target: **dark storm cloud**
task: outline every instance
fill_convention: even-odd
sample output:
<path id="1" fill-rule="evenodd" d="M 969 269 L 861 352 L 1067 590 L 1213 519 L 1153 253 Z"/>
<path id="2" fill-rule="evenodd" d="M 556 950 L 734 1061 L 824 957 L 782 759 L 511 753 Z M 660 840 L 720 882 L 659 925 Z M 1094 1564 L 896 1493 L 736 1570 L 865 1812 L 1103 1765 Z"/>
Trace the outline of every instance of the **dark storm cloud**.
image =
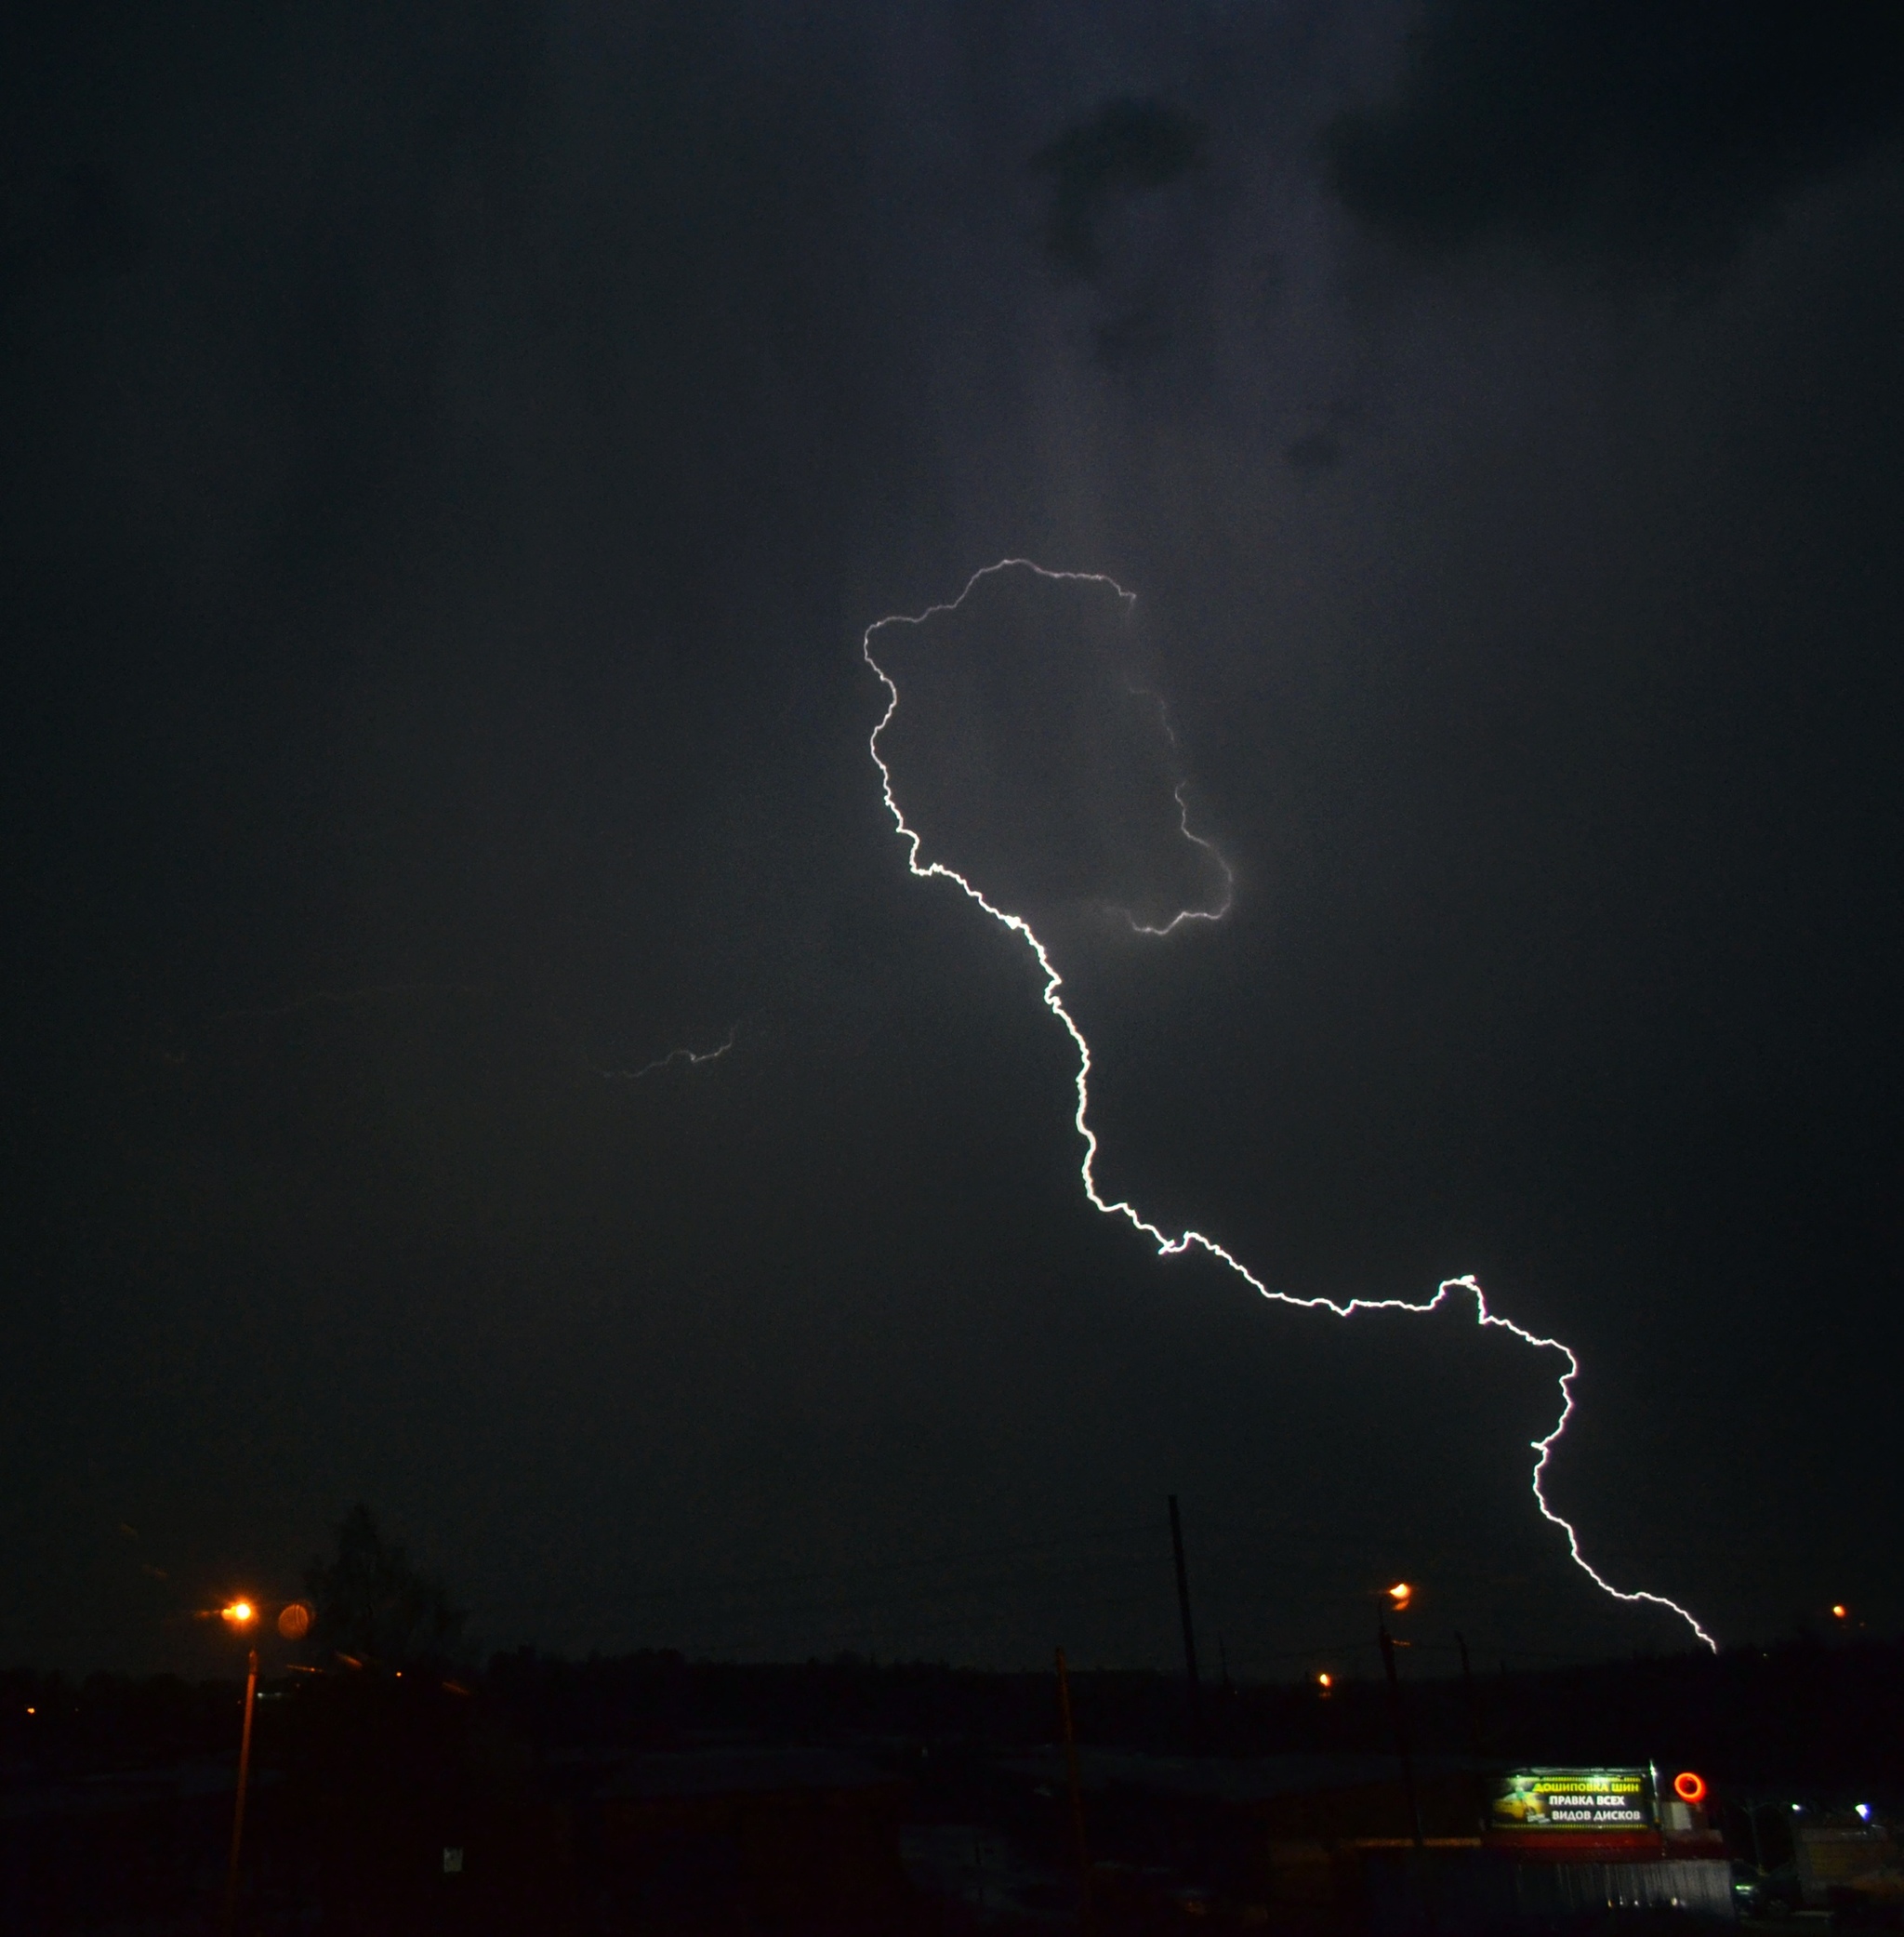
<path id="1" fill-rule="evenodd" d="M 145 239 L 123 182 L 95 160 L 80 159 L 49 179 L 14 180 L 5 199 L 4 226 L 0 226 L 0 275 L 17 289 L 20 280 L 43 272 L 64 278 L 106 274 L 131 266 Z"/>
<path id="2" fill-rule="evenodd" d="M 1417 250 L 1453 251 L 1491 233 L 1510 233 L 1616 263 L 1637 265 L 1720 256 L 1787 193 L 1897 134 L 1904 114 L 1904 17 L 1897 7 L 1849 0 L 1817 6 L 1781 0 L 1428 0 L 1390 100 L 1342 115 L 1325 141 L 1339 194 L 1359 219 Z"/>
<path id="3" fill-rule="evenodd" d="M 1292 1314 L 1098 1217 L 1079 1190 L 1074 1055 L 1022 943 L 906 868 L 866 748 L 885 696 L 858 657 L 867 620 L 945 598 L 1001 554 L 1113 574 L 1142 599 L 1077 642 L 1166 653 L 1181 768 L 1135 694 L 1025 679 L 1042 620 L 915 642 L 987 678 L 966 714 L 900 714 L 892 748 L 930 838 L 986 837 L 1029 894 L 1125 899 L 1184 853 L 1169 794 L 1176 775 L 1238 877 L 1231 917 L 1152 946 L 1073 923 L 1059 954 L 1092 1050 L 1105 1186 L 1222 1239 L 1280 1289 L 1422 1297 L 1451 1269 L 1580 1351 L 1587 1371 L 1552 1486 L 1608 1575 L 1681 1597 L 1729 1637 L 1777 1629 L 1819 1588 L 1904 1601 L 1869 1506 L 1897 1485 L 1888 1387 L 1897 1302 L 1897 515 L 1901 198 L 1879 166 L 1828 180 L 1756 230 L 1710 303 L 1627 308 L 1567 279 L 1421 278 L 1381 311 L 1316 163 L 1316 130 L 1383 86 L 1394 10 L 1367 5 L 787 7 L 777 0 L 323 1 L 292 10 L 53 7 L 0 58 L 0 543 L 8 642 L 0 1025 L 7 1347 L 0 1368 L 0 1654 L 199 1667 L 166 1620 L 237 1566 L 296 1568 L 360 1495 L 410 1532 L 499 1643 L 945 1652 L 970 1661 L 1172 1658 L 1167 1492 L 1180 1493 L 1238 1666 L 1367 1626 L 1368 1585 L 1429 1555 L 1435 1619 L 1542 1651 L 1680 1643 L 1592 1588 L 1527 1497 L 1527 1442 L 1554 1422 L 1551 1369 L 1468 1322 Z M 1002 1545 L 1052 1560 L 913 1597 L 894 1569 Z M 1140 1530 L 1109 1573 L 1073 1570 L 1064 1543 L 1105 1526 Z M 1645 146 L 1618 104 L 1609 206 Z M 745 1621 L 712 1590 L 766 1582 Z M 1538 70 L 1509 18 L 1498 64 Z"/>
<path id="4" fill-rule="evenodd" d="M 555 1157 L 543 1235 L 484 1244 L 502 1278 L 471 1277 L 457 1228 L 520 1196 L 514 1163 L 577 1108 L 678 1141 L 670 1102 L 744 1062 L 728 1055 L 687 1082 L 606 1083 L 590 1071 L 714 1046 L 792 959 L 814 824 L 785 802 L 864 755 L 864 717 L 838 600 L 849 444 L 881 358 L 851 352 L 868 249 L 838 234 L 858 161 L 826 51 L 734 14 L 342 6 L 266 17 L 66 10 L 9 45 L 0 210 L 4 535 L 11 683 L 6 730 L 7 892 L 17 927 L 0 1059 L 25 1105 L 7 1130 L 12 1367 L 58 1399 L 56 1425 L 0 1405 L 11 1507 L 79 1568 L 108 1507 L 169 1530 L 179 1593 L 218 1543 L 186 1499 L 218 1496 L 221 1404 L 246 1413 L 240 1513 L 285 1529 L 312 1459 L 390 1504 L 391 1467 L 345 1394 L 373 1360 L 428 1381 L 400 1316 L 434 1307 L 443 1341 L 480 1337 L 550 1239 L 574 1266 L 630 1207 L 620 1178 L 578 1218 L 580 1175 Z M 635 1286 L 666 1247 L 628 1227 L 604 1280 Z M 135 1599 L 125 1617 L 150 1640 L 160 1610 Z M 477 1199 L 454 1181 L 498 1162 Z M 851 382 L 812 377 L 844 355 Z"/>
<path id="5" fill-rule="evenodd" d="M 1211 194 L 1208 126 L 1190 113 L 1160 100 L 1122 97 L 1108 101 L 1037 152 L 1033 172 L 1050 185 L 1044 236 L 1046 251 L 1089 319 L 1078 333 L 1100 369 L 1124 380 L 1142 378 L 1207 326 L 1206 263 L 1198 261 L 1203 226 L 1197 209 Z M 1198 194 L 1161 192 L 1194 181 Z"/>
<path id="6" fill-rule="evenodd" d="M 1103 264 L 1097 221 L 1106 207 L 1119 200 L 1169 186 L 1200 162 L 1206 132 L 1193 116 L 1162 101 L 1124 98 L 1108 102 L 1087 120 L 1066 131 L 1036 157 L 1035 167 L 1052 178 L 1052 206 L 1046 235 L 1051 253 L 1064 266 L 1080 275 L 1092 275 Z"/>
<path id="7" fill-rule="evenodd" d="M 1339 400 L 1329 407 L 1321 425 L 1292 441 L 1284 453 L 1285 460 L 1292 471 L 1303 475 L 1312 475 L 1332 470 L 1342 461 L 1344 451 L 1342 433 L 1354 420 L 1355 413 L 1353 407 Z"/>

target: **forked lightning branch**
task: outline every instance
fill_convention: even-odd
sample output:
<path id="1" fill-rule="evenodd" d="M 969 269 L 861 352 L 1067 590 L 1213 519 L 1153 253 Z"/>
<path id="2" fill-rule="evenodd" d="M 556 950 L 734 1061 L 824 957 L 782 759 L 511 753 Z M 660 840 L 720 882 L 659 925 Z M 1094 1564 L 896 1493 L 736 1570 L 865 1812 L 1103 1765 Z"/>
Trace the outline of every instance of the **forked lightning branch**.
<path id="1" fill-rule="evenodd" d="M 869 740 L 869 751 L 880 776 L 884 802 L 907 849 L 909 871 L 918 879 L 947 881 L 1030 949 L 1044 977 L 1043 1002 L 1072 1039 L 1078 1056 L 1075 1124 L 1083 1148 L 1079 1174 L 1088 1200 L 1103 1214 L 1122 1218 L 1167 1255 L 1199 1251 L 1224 1266 L 1264 1298 L 1302 1309 L 1323 1308 L 1346 1319 L 1360 1311 L 1433 1312 L 1461 1293 L 1472 1298 L 1476 1325 L 1506 1332 L 1534 1350 L 1555 1354 L 1564 1366 L 1556 1377 L 1562 1406 L 1551 1431 L 1529 1443 L 1535 1453 L 1530 1487 L 1540 1514 L 1564 1533 L 1572 1559 L 1596 1585 L 1619 1601 L 1659 1607 L 1679 1616 L 1704 1645 L 1717 1652 L 1714 1639 L 1689 1611 L 1663 1595 L 1617 1587 L 1585 1559 L 1575 1526 L 1554 1509 L 1543 1491 L 1548 1464 L 1573 1414 L 1580 1363 L 1572 1349 L 1557 1339 L 1541 1336 L 1490 1309 L 1484 1290 L 1472 1275 L 1448 1279 L 1426 1300 L 1305 1297 L 1270 1288 L 1219 1242 L 1193 1227 L 1170 1236 L 1127 1201 L 1106 1199 L 1094 1177 L 1099 1141 L 1089 1121 L 1091 1053 L 1089 1041 L 1063 999 L 1064 976 L 1025 917 L 995 905 L 970 879 L 940 861 L 921 862 L 922 833 L 908 823 L 896 797 L 892 771 L 880 751 L 880 741 L 902 703 L 898 685 L 874 655 L 878 634 L 892 627 L 918 627 L 959 609 L 982 581 L 1007 571 L 1026 571 L 1045 579 L 1098 585 L 1112 590 L 1129 607 L 1136 597 L 1104 574 L 1053 571 L 1024 559 L 1004 559 L 973 574 L 957 598 L 913 615 L 888 615 L 867 628 L 861 642 L 865 661 L 888 690 L 888 704 Z M 1234 876 L 1211 844 L 1190 830 L 1182 785 L 1177 789 L 1181 833 L 1213 857 L 1223 872 L 1223 895 L 1216 909 L 1182 911 L 1166 924 L 1130 924 L 1141 934 L 1161 939 L 1188 920 L 1219 921 L 1228 909 Z"/>

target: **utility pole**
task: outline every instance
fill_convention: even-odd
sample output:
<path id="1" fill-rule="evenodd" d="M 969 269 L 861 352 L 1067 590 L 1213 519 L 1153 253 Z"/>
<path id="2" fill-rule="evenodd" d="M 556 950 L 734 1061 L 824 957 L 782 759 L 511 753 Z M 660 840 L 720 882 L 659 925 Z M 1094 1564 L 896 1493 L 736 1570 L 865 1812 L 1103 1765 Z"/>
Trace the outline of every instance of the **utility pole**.
<path id="1" fill-rule="evenodd" d="M 1421 1812 L 1399 1684 L 1395 1655 L 1395 1645 L 1386 1627 L 1385 1621 L 1379 1624 L 1379 1641 L 1386 1677 L 1391 1721 L 1401 1769 L 1410 1820 L 1413 1843 L 1418 1851 L 1424 1847 Z"/>
<path id="2" fill-rule="evenodd" d="M 1168 1497 L 1173 1549 L 1176 1585 L 1180 1610 L 1189 1699 L 1189 1718 L 1193 1746 L 1201 1746 L 1201 1717 L 1200 1688 L 1178 1497 L 1173 1494 Z"/>
<path id="3" fill-rule="evenodd" d="M 1080 1894 L 1079 1926 L 1088 1926 L 1091 1912 L 1090 1896 L 1091 1874 L 1086 1837 L 1079 1768 L 1068 1684 L 1067 1665 L 1062 1646 L 1055 1651 L 1055 1665 L 1065 1758 L 1075 1859 L 1078 1873 Z"/>
<path id="4" fill-rule="evenodd" d="M 1477 1692 L 1473 1677 L 1468 1648 L 1463 1636 L 1457 1631 L 1456 1638 L 1460 1655 L 1463 1691 L 1468 1713 L 1471 1753 L 1478 1757 L 1481 1751 L 1482 1732 Z"/>
<path id="5" fill-rule="evenodd" d="M 235 1929 L 242 1841 L 245 1821 L 255 1704 L 258 1671 L 258 1653 L 253 1649 L 248 1654 L 248 1671 L 245 1700 L 236 1798 L 224 1907 L 224 1929 L 228 1936 Z"/>

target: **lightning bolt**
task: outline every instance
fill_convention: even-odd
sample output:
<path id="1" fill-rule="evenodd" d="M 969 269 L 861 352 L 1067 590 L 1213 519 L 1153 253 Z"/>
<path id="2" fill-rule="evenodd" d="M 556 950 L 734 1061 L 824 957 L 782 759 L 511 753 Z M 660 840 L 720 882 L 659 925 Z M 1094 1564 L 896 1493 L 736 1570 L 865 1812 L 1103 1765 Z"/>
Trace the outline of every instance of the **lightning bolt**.
<path id="1" fill-rule="evenodd" d="M 634 1081 L 679 1063 L 694 1067 L 716 1061 L 726 1055 L 734 1046 L 740 1024 L 736 1023 L 730 1028 L 724 1040 L 715 1048 L 704 1052 L 684 1047 L 677 1048 L 638 1068 L 599 1071 L 604 1079 Z"/>
<path id="2" fill-rule="evenodd" d="M 1079 1173 L 1085 1195 L 1100 1214 L 1119 1218 L 1155 1243 L 1160 1256 L 1199 1251 L 1229 1269 L 1263 1298 L 1302 1310 L 1326 1309 L 1343 1319 L 1364 1311 L 1396 1311 L 1426 1316 L 1462 1292 L 1471 1296 L 1477 1326 L 1504 1331 L 1536 1351 L 1554 1353 L 1565 1364 L 1556 1380 L 1562 1404 L 1553 1427 L 1532 1441 L 1531 1492 L 1542 1517 L 1563 1532 L 1572 1561 L 1605 1593 L 1624 1604 L 1654 1606 L 1676 1615 L 1714 1653 L 1718 1644 L 1690 1611 L 1661 1594 L 1615 1586 L 1586 1559 L 1576 1527 L 1554 1508 L 1544 1490 L 1550 1461 L 1576 1410 L 1575 1385 L 1582 1370 L 1576 1353 L 1559 1339 L 1543 1336 L 1492 1310 L 1477 1280 L 1471 1275 L 1445 1280 L 1429 1299 L 1305 1297 L 1270 1288 L 1219 1241 L 1192 1227 L 1171 1237 L 1127 1201 L 1106 1199 L 1094 1177 L 1100 1142 L 1089 1121 L 1091 1051 L 1087 1038 L 1063 1000 L 1064 978 L 1045 946 L 1024 917 L 996 905 L 966 877 L 941 862 L 920 863 L 922 834 L 908 824 L 894 794 L 892 773 L 879 748 L 901 703 L 898 686 L 873 655 L 874 638 L 891 626 L 917 627 L 959 607 L 982 581 L 1009 570 L 1027 570 L 1047 580 L 1086 583 L 1108 588 L 1130 608 L 1136 597 L 1104 574 L 1049 570 L 1029 560 L 1008 558 L 974 572 L 956 599 L 929 606 L 919 615 L 892 614 L 868 625 L 862 638 L 862 657 L 888 692 L 888 705 L 867 743 L 887 809 L 907 849 L 908 870 L 917 879 L 947 881 L 1028 949 L 1045 979 L 1041 1000 L 1070 1037 L 1078 1055 L 1074 1125 L 1084 1148 Z M 1161 927 L 1145 926 L 1127 915 L 1137 933 L 1161 937 L 1189 920 L 1220 921 L 1232 903 L 1235 876 L 1212 845 L 1191 831 L 1182 782 L 1175 790 L 1183 834 L 1219 861 L 1225 880 L 1222 902 L 1213 911 L 1184 911 Z"/>
<path id="3" fill-rule="evenodd" d="M 1228 913 L 1234 899 L 1235 873 L 1213 842 L 1196 833 L 1189 825 L 1189 815 L 1185 793 L 1188 784 L 1187 780 L 1179 780 L 1172 792 L 1179 810 L 1179 830 L 1183 839 L 1200 850 L 1212 860 L 1222 875 L 1222 894 L 1214 909 L 1183 909 L 1162 927 L 1140 922 L 1129 910 L 1119 909 L 1133 931 L 1141 935 L 1160 938 L 1170 935 L 1184 923 L 1195 922 L 1218 922 Z M 1160 727 L 1172 750 L 1178 749 L 1179 741 L 1170 717 L 1167 704 L 1163 697 L 1141 688 L 1131 687 L 1133 697 L 1149 698 L 1157 705 Z M 1135 594 L 1125 593 L 1119 586 L 1116 589 L 1128 604 L 1134 604 Z M 971 590 L 970 582 L 959 602 Z M 1025 562 L 1005 561 L 1005 565 Z M 889 788 L 887 803 L 892 804 Z M 1032 566 L 1033 570 L 1041 572 L 1042 568 Z M 997 571 L 1001 566 L 993 566 L 990 570 Z M 1102 581 L 1110 586 L 1113 581 Z"/>
<path id="4" fill-rule="evenodd" d="M 1223 875 L 1223 892 L 1214 909 L 1182 909 L 1162 926 L 1142 923 L 1128 910 L 1120 910 L 1132 930 L 1139 935 L 1158 938 L 1169 936 L 1185 923 L 1195 922 L 1218 922 L 1227 914 L 1234 901 L 1235 873 L 1212 842 L 1197 834 L 1190 827 L 1184 793 L 1188 783 L 1181 780 L 1173 790 L 1180 813 L 1179 829 L 1184 839 L 1206 853 L 1215 863 Z"/>

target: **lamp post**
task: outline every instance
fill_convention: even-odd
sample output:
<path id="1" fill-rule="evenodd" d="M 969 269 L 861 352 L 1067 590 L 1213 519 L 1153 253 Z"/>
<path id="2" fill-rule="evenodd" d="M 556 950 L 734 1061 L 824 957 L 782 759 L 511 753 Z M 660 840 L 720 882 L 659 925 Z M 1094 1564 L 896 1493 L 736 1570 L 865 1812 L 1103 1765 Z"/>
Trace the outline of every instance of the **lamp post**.
<path id="1" fill-rule="evenodd" d="M 1409 1815 L 1413 1845 L 1418 1851 L 1424 1847 L 1421 1817 L 1395 1659 L 1395 1645 L 1384 1621 L 1379 1624 L 1378 1639 L 1387 1683 L 1390 1718 L 1401 1770 L 1405 1796 Z"/>
<path id="2" fill-rule="evenodd" d="M 1378 1622 L 1378 1641 L 1387 1684 L 1390 1717 L 1400 1765 L 1415 1849 L 1420 1851 L 1424 1845 L 1421 1812 L 1395 1656 L 1396 1643 L 1390 1634 L 1385 1616 Z M 1416 1589 L 1408 1583 L 1399 1580 L 1383 1591 L 1388 1612 L 1399 1615 L 1410 1609 Z"/>
<path id="3" fill-rule="evenodd" d="M 254 1647 L 248 1652 L 239 1768 L 222 1924 L 228 1935 L 235 1929 L 240 1862 L 248 1783 L 248 1773 L 258 1670 L 258 1652 Z M 257 1620 L 257 1610 L 249 1601 L 238 1599 L 222 1611 L 222 1618 L 240 1633 L 250 1628 Z"/>
<path id="4" fill-rule="evenodd" d="M 1091 1918 L 1091 1877 L 1082 1802 L 1081 1784 L 1064 1652 L 1059 1647 L 1055 1652 L 1055 1665 L 1067 1772 L 1067 1784 L 1075 1856 L 1079 1877 L 1079 1928 L 1089 1929 Z"/>

